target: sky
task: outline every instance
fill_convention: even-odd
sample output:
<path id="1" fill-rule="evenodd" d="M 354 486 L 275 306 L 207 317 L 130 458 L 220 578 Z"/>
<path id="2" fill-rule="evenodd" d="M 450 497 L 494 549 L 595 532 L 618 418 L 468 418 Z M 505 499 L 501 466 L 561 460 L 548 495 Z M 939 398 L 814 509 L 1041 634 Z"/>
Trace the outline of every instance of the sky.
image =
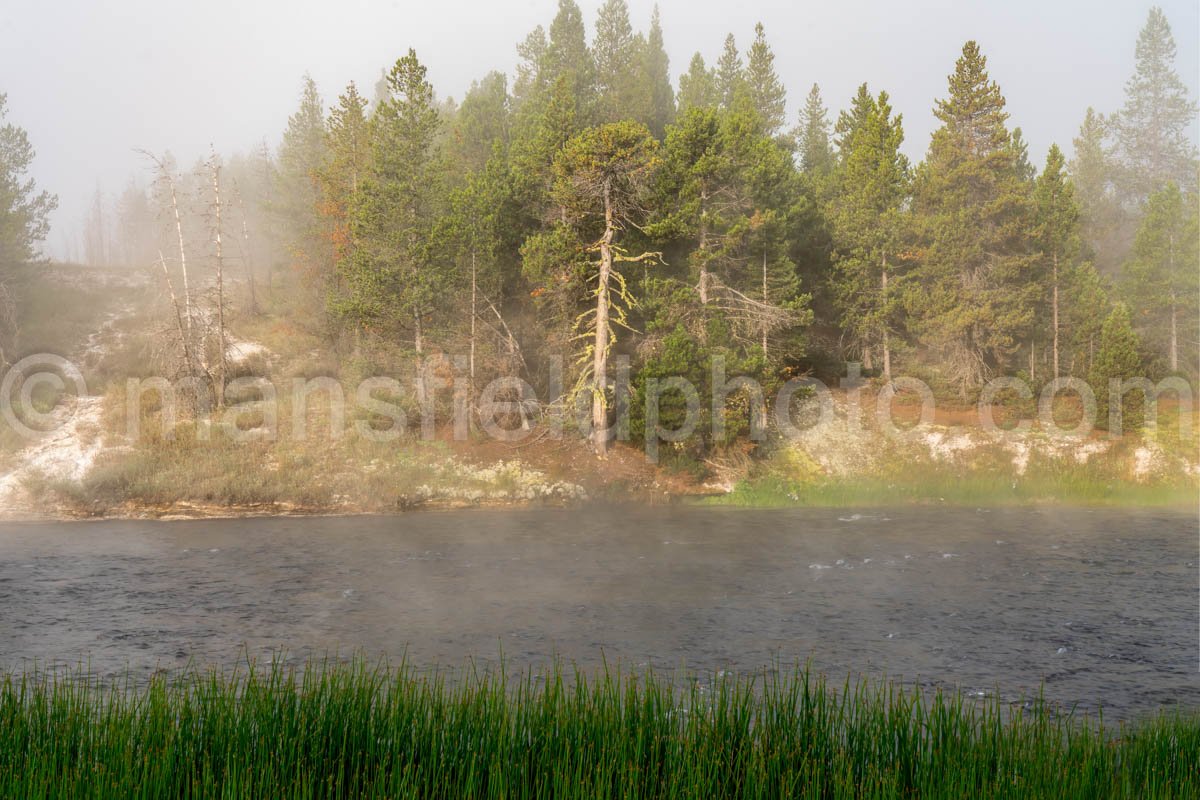
<path id="1" fill-rule="evenodd" d="M 78 254 L 83 220 L 97 187 L 113 196 L 133 178 L 149 179 L 135 148 L 172 152 L 186 165 L 210 152 L 246 152 L 266 141 L 274 148 L 298 100 L 302 75 L 312 74 L 328 104 L 353 79 L 368 95 L 381 70 L 414 47 L 440 97 L 461 97 L 472 81 L 495 69 L 514 72 L 517 44 L 537 25 L 549 26 L 557 0 L 443 0 L 416 2 L 277 0 L 92 0 L 4 0 L 0 5 L 0 93 L 8 94 L 8 121 L 26 128 L 38 153 L 31 177 L 61 200 L 45 250 L 55 258 Z M 776 55 L 776 69 L 789 91 L 789 118 L 794 121 L 808 89 L 817 82 L 834 118 L 862 82 L 890 92 L 894 109 L 904 114 L 907 155 L 919 161 L 937 124 L 931 112 L 965 40 L 977 39 L 1008 102 L 1011 126 L 1021 126 L 1037 163 L 1053 141 L 1068 149 L 1088 105 L 1107 113 L 1122 106 L 1124 84 L 1133 70 L 1135 41 L 1152 3 L 1085 0 L 908 0 L 842 0 L 804 3 L 773 0 L 658 0 L 673 77 L 677 78 L 697 50 L 714 64 L 726 34 L 733 32 L 743 53 L 752 40 L 755 23 L 761 21 Z M 1178 47 L 1177 70 L 1195 98 L 1200 80 L 1200 5 L 1193 0 L 1162 1 Z M 627 0 L 635 28 L 646 29 L 655 0 Z M 578 0 L 591 33 L 601 0 Z"/>

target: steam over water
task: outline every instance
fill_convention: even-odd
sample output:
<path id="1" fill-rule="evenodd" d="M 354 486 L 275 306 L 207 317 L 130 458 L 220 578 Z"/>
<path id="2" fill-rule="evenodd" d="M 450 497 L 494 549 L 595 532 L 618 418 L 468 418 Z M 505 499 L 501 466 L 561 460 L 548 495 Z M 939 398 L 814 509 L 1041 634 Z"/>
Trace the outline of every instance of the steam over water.
<path id="1" fill-rule="evenodd" d="M 884 511 L 585 508 L 558 510 L 421 513 L 389 518 L 301 518 L 160 522 L 0 524 L 0 666 L 88 663 L 103 676 L 196 664 L 233 666 L 243 649 L 264 658 L 285 645 L 291 658 L 358 651 L 427 666 L 461 666 L 468 657 L 494 659 L 501 650 L 510 669 L 544 665 L 556 655 L 590 668 L 606 660 L 633 667 L 750 670 L 812 659 L 813 667 L 839 678 L 851 672 L 999 694 L 1008 701 L 1044 688 L 1049 699 L 1091 711 L 1102 702 L 1107 717 L 1129 717 L 1172 704 L 1198 706 L 1197 532 L 1194 515 L 1154 511 L 897 509 Z"/>

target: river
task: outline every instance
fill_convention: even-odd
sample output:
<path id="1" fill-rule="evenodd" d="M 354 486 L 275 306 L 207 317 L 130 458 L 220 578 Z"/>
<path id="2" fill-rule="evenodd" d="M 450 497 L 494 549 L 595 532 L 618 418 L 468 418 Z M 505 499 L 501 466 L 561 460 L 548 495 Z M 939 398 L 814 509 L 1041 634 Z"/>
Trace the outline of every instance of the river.
<path id="1" fill-rule="evenodd" d="M 580 508 L 416 513 L 392 517 L 239 519 L 172 522 L 0 523 L 0 665 L 11 668 L 86 664 L 105 677 L 195 664 L 233 666 L 244 652 L 265 659 L 285 647 L 291 659 L 355 651 L 425 666 L 462 667 L 469 657 L 490 661 L 502 652 L 510 669 L 544 665 L 555 656 L 590 668 L 606 661 L 656 669 L 747 670 L 806 661 L 839 681 L 848 674 L 890 677 L 1018 700 L 1043 688 L 1049 700 L 1122 719 L 1170 706 L 1200 707 L 1197 523 L 1194 514 L 1148 510 L 1034 509 L 746 510 L 585 506 Z"/>

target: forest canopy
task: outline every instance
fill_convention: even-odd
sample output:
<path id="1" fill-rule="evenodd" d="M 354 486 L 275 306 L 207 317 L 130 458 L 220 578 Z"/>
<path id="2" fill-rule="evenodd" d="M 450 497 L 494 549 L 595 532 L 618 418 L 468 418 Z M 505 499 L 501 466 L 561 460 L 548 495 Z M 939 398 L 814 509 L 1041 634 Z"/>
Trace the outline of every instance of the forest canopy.
<path id="1" fill-rule="evenodd" d="M 220 160 L 234 234 L 254 313 L 264 301 L 324 337 L 342 369 L 369 374 L 469 352 L 472 382 L 515 372 L 542 389 L 549 360 L 565 363 L 564 400 L 590 403 L 597 428 L 617 402 L 609 363 L 627 357 L 635 397 L 653 376 L 680 375 L 703 387 L 718 354 L 728 373 L 751 375 L 768 388 L 798 374 L 843 375 L 846 361 L 860 362 L 867 376 L 920 375 L 942 396 L 969 400 L 995 375 L 1019 375 L 1037 386 L 1061 377 L 1196 376 L 1200 348 L 1196 106 L 1174 68 L 1175 46 L 1166 16 L 1154 7 L 1136 39 L 1136 63 L 1122 108 L 1105 113 L 1089 109 L 1073 142 L 1056 143 L 1037 164 L 977 41 L 966 41 L 932 110 L 939 124 L 918 164 L 903 155 L 904 117 L 883 86 L 862 85 L 835 116 L 816 84 L 794 99 L 801 110 L 791 121 L 769 34 L 760 23 L 748 44 L 728 35 L 715 65 L 695 54 L 674 84 L 657 9 L 645 31 L 636 30 L 624 0 L 606 0 L 589 36 L 574 0 L 559 0 L 556 15 L 517 45 L 520 62 L 513 77 L 494 71 L 478 79 L 459 102 L 439 98 L 417 53 L 409 49 L 369 89 L 350 83 L 328 106 L 308 76 L 278 147 Z M 212 261 L 208 200 L 185 203 L 181 222 L 166 224 L 171 197 L 207 196 L 210 170 L 182 171 L 168 155 L 155 161 L 158 180 L 149 194 L 133 183 L 110 212 L 98 199 L 89 230 L 89 260 L 151 265 L 165 252 L 178 271 L 186 242 Z M 8 179 L 0 187 L 4 257 L 27 258 L 50 200 Z M 24 144 L 9 126 L 0 167 L 19 175 Z M 1105 350 L 1106 343 L 1137 355 L 1135 363 Z M 424 370 L 416 371 L 418 396 L 426 393 Z"/>

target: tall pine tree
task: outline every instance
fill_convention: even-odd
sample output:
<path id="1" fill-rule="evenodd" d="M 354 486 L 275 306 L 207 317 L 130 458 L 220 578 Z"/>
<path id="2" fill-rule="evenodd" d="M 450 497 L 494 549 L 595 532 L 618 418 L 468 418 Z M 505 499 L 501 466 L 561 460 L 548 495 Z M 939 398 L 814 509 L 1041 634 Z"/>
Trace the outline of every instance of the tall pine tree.
<path id="1" fill-rule="evenodd" d="M 370 168 L 353 209 L 352 230 L 356 244 L 344 311 L 356 321 L 388 340 L 410 335 L 418 365 L 416 373 L 419 402 L 427 400 L 423 361 L 432 318 L 449 276 L 446 255 L 437 251 L 434 230 L 445 207 L 443 165 L 435 147 L 441 123 L 432 88 L 413 49 L 392 67 L 387 77 L 389 95 L 371 119 L 372 148 Z"/>
<path id="2" fill-rule="evenodd" d="M 903 210 L 909 194 L 909 164 L 900 149 L 904 137 L 901 116 L 893 116 L 887 92 L 881 92 L 877 99 L 871 98 L 864 84 L 854 105 L 853 125 L 838 125 L 843 132 L 839 140 L 840 162 L 837 171 L 837 191 L 831 205 L 835 247 L 834 262 L 837 273 L 836 295 L 844 327 L 861 347 L 865 366 L 873 367 L 873 351 L 881 356 L 884 377 L 892 377 L 892 338 L 896 328 L 898 308 L 895 275 L 901 266 L 906 218 Z"/>
<path id="3" fill-rule="evenodd" d="M 1036 260 L 1029 247 L 1032 207 L 1030 186 L 1021 171 L 1021 159 L 1006 125 L 1005 99 L 986 71 L 986 59 L 974 41 L 968 41 L 949 80 L 949 97 L 937 102 L 934 114 L 943 124 L 933 135 L 926 161 L 918 171 L 914 207 L 922 228 L 924 251 L 908 299 L 909 310 L 919 332 L 938 354 L 948 377 L 964 398 L 995 370 L 1009 365 L 1025 334 L 1031 329 L 1037 286 L 1029 274 Z"/>
<path id="4" fill-rule="evenodd" d="M 786 121 L 786 90 L 775 71 L 774 62 L 775 56 L 766 40 L 763 25 L 759 22 L 755 28 L 755 39 L 749 51 L 746 71 L 745 75 L 753 105 L 763 123 L 765 132 L 773 137 L 779 133 Z"/>
<path id="5" fill-rule="evenodd" d="M 726 37 L 721 55 L 718 61 L 715 75 L 717 96 L 723 108 L 730 109 L 734 108 L 744 96 L 746 85 L 745 71 L 741 56 L 737 48 L 734 36 L 731 32 Z"/>
<path id="6" fill-rule="evenodd" d="M 1037 216 L 1036 239 L 1041 255 L 1041 270 L 1046 282 L 1050 315 L 1048 322 L 1049 340 L 1051 351 L 1051 377 L 1056 379 L 1061 376 L 1062 356 L 1062 304 L 1066 299 L 1064 287 L 1066 277 L 1074 268 L 1080 252 L 1079 225 L 1079 209 L 1075 201 L 1073 188 L 1065 173 L 1065 159 L 1057 145 L 1051 145 L 1044 169 L 1038 178 L 1034 194 Z"/>
<path id="7" fill-rule="evenodd" d="M 1179 372 L 1182 362 L 1181 353 L 1186 347 L 1189 372 L 1195 368 L 1190 357 L 1195 352 L 1197 299 L 1200 295 L 1200 265 L 1197 258 L 1198 223 L 1195 195 L 1185 196 L 1173 182 L 1150 196 L 1124 275 L 1125 295 L 1131 302 L 1136 327 L 1141 331 L 1144 341 L 1165 355 L 1170 372 Z"/>
<path id="8" fill-rule="evenodd" d="M 833 152 L 830 142 L 830 125 L 826 108 L 821 97 L 819 86 L 814 83 L 807 96 L 804 107 L 800 111 L 799 125 L 795 135 L 801 169 L 808 174 L 816 176 L 825 176 L 833 166 Z"/>
<path id="9" fill-rule="evenodd" d="M 1160 7 L 1152 7 L 1137 40 L 1135 71 L 1126 84 L 1126 102 L 1116 119 L 1117 144 L 1121 167 L 1121 187 L 1126 201 L 1139 203 L 1171 181 L 1189 190 L 1195 189 L 1197 177 L 1196 149 L 1188 139 L 1188 128 L 1196 121 L 1197 107 L 1174 68 L 1176 46 L 1167 20 Z"/>
<path id="10" fill-rule="evenodd" d="M 715 73 L 709 69 L 700 53 L 695 53 L 690 61 L 688 71 L 681 76 L 678 97 L 678 112 L 681 117 L 690 108 L 704 108 L 716 106 L 719 102 Z"/>
<path id="11" fill-rule="evenodd" d="M 664 137 L 667 126 L 675 119 L 675 97 L 670 77 L 669 60 L 663 43 L 663 34 L 658 6 L 655 5 L 645 49 L 643 55 L 643 82 L 648 87 L 650 104 L 649 115 L 646 121 L 652 133 L 660 140 Z"/>

